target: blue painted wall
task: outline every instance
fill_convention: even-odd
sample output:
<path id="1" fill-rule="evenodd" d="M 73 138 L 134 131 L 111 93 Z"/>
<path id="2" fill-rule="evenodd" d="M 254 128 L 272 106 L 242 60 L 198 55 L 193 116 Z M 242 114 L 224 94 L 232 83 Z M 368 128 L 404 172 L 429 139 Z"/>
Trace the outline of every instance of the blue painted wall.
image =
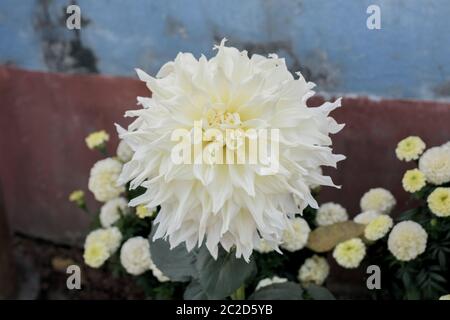
<path id="1" fill-rule="evenodd" d="M 0 63 L 16 65 L 25 69 L 70 72 L 98 72 L 106 74 L 131 76 L 136 66 L 155 73 L 164 62 L 174 58 L 178 51 L 190 51 L 198 56 L 201 52 L 210 57 L 213 43 L 227 36 L 229 44 L 263 54 L 275 52 L 286 57 L 292 72 L 301 69 L 306 77 L 318 83 L 318 89 L 331 94 L 339 93 L 401 98 L 450 99 L 450 0 L 207 0 L 170 0 L 166 1 L 148 0 L 79 0 L 75 2 L 81 7 L 84 24 L 79 35 L 65 28 L 65 8 L 71 0 L 0 0 Z M 381 6 L 382 30 L 368 30 L 366 26 L 366 9 L 371 3 Z"/>

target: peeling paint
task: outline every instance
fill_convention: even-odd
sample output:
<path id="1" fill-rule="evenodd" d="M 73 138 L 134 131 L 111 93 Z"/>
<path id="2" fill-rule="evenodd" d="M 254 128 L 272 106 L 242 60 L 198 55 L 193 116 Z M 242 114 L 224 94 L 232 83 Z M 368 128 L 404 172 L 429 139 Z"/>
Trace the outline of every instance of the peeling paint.
<path id="1" fill-rule="evenodd" d="M 440 97 L 450 97 L 450 80 L 447 81 L 433 88 L 433 92 Z"/>
<path id="2" fill-rule="evenodd" d="M 188 36 L 186 28 L 182 22 L 175 18 L 169 15 L 166 19 L 166 31 L 168 35 L 173 36 L 179 36 L 183 39 L 186 39 Z"/>
<path id="3" fill-rule="evenodd" d="M 329 61 L 327 53 L 319 49 L 314 50 L 303 59 L 301 65 L 300 70 L 305 78 L 310 81 L 316 83 L 320 90 L 325 91 L 334 91 L 339 84 L 340 69 Z"/>
<path id="4" fill-rule="evenodd" d="M 61 14 L 55 14 L 52 7 L 57 6 L 50 0 L 39 0 L 36 4 L 36 9 L 34 15 L 34 24 L 35 30 L 39 37 L 44 62 L 50 71 L 73 73 L 98 73 L 97 63 L 97 59 L 91 49 L 84 46 L 81 40 L 81 30 L 72 30 L 68 36 L 66 26 L 66 16 L 65 9 L 68 4 L 58 3 Z M 89 24 L 89 20 L 85 18 L 81 19 L 82 29 Z M 76 1 L 71 1 L 69 4 L 76 4 Z"/>
<path id="5" fill-rule="evenodd" d="M 124 0 L 77 0 L 84 22 L 81 32 L 69 32 L 64 26 L 65 13 L 63 8 L 72 2 L 68 0 L 49 1 L 39 0 L 2 0 L 0 6 L 0 62 L 12 63 L 24 69 L 70 72 L 100 72 L 112 75 L 133 75 L 134 67 L 140 67 L 153 74 L 166 62 L 173 59 L 179 51 L 190 52 L 199 57 L 202 53 L 209 57 L 214 54 L 211 49 L 214 42 L 223 37 L 230 39 L 229 44 L 253 52 L 262 54 L 275 53 L 285 58 L 290 71 L 301 71 L 307 79 L 318 84 L 317 90 L 330 95 L 353 94 L 399 98 L 437 99 L 450 101 L 450 88 L 446 82 L 450 80 L 450 45 L 447 40 L 450 27 L 450 7 L 447 0 L 428 0 L 425 8 L 422 0 L 395 1 L 378 0 L 382 17 L 382 30 L 368 30 L 366 26 L 367 8 L 373 0 L 226 0 L 193 0 L 186 4 L 186 0 L 134 0 L 124 5 Z"/>

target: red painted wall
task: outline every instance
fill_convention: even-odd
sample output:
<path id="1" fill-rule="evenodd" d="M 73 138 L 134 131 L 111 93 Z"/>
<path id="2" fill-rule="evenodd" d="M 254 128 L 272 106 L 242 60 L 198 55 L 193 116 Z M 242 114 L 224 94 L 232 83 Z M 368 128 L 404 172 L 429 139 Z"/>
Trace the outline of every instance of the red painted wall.
<path id="1" fill-rule="evenodd" d="M 98 153 L 88 150 L 84 142 L 84 137 L 93 130 L 104 129 L 111 133 L 112 138 L 110 151 L 114 152 L 117 141 L 115 137 L 114 122 L 126 124 L 123 114 L 125 110 L 134 108 L 137 95 L 149 95 L 143 83 L 133 79 L 85 75 L 66 75 L 24 71 L 0 66 L 0 151 L 0 177 L 3 188 L 6 207 L 13 229 L 31 235 L 65 243 L 74 243 L 81 240 L 88 227 L 89 217 L 67 201 L 67 197 L 72 190 L 80 188 L 87 189 L 89 171 L 94 162 L 102 157 Z M 352 215 L 359 212 L 359 198 L 368 188 L 381 186 L 390 189 L 398 199 L 399 207 L 403 207 L 407 194 L 401 189 L 401 180 L 404 170 L 411 166 L 396 160 L 394 150 L 398 140 L 409 135 L 420 135 L 429 146 L 442 143 L 450 139 L 450 104 L 432 102 L 388 100 L 372 101 L 365 98 L 348 98 L 343 101 L 343 107 L 335 111 L 333 115 L 339 122 L 346 123 L 346 127 L 334 137 L 336 152 L 347 155 L 347 160 L 340 163 L 337 170 L 329 170 L 336 183 L 343 186 L 341 190 L 323 188 L 320 200 L 340 202 L 347 207 Z M 310 101 L 311 106 L 322 102 L 319 97 Z M 91 207 L 98 206 L 88 194 Z"/>
<path id="2" fill-rule="evenodd" d="M 70 243 L 81 239 L 90 221 L 89 216 L 67 201 L 68 195 L 72 190 L 80 188 L 87 189 L 89 171 L 94 162 L 102 158 L 101 154 L 88 150 L 83 139 L 88 133 L 103 128 L 112 134 L 111 151 L 115 152 L 117 141 L 115 133 L 114 122 L 125 124 L 124 111 L 135 106 L 137 95 L 145 95 L 148 91 L 143 83 L 131 79 L 104 77 L 85 75 L 67 75 L 25 71 L 7 68 L 0 68 L 0 106 L 1 110 L 0 125 L 1 129 L 0 142 L 0 174 L 3 187 L 6 207 L 13 229 L 35 236 Z M 88 194 L 89 201 L 95 204 L 92 195 Z"/>

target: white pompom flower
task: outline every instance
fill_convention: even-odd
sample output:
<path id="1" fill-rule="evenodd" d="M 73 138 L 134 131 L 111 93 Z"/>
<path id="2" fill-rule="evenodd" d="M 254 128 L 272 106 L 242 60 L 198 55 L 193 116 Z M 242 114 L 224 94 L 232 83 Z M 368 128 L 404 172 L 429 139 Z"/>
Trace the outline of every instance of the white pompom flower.
<path id="1" fill-rule="evenodd" d="M 429 149 L 423 154 L 419 160 L 419 168 L 421 172 L 425 175 L 427 181 L 431 183 L 436 185 L 440 185 L 445 183 L 450 182 L 450 147 L 440 146 L 442 147 L 434 147 Z"/>
<path id="2" fill-rule="evenodd" d="M 271 278 L 265 278 L 259 281 L 256 287 L 255 291 L 259 290 L 262 288 L 275 284 L 285 283 L 289 280 L 288 279 L 279 277 L 278 276 L 274 276 Z"/>
<path id="3" fill-rule="evenodd" d="M 406 161 L 417 160 L 426 148 L 426 144 L 424 142 L 420 137 L 414 136 L 409 136 L 399 142 L 395 151 L 397 158 L 400 160 Z"/>
<path id="4" fill-rule="evenodd" d="M 121 140 L 118 145 L 116 152 L 118 158 L 124 163 L 125 163 L 131 160 L 133 155 L 133 151 L 127 143 L 123 140 Z"/>
<path id="5" fill-rule="evenodd" d="M 129 239 L 122 245 L 120 253 L 120 261 L 125 270 L 130 274 L 135 275 L 140 275 L 149 270 L 152 264 L 150 252 L 150 248 L 149 241 L 142 237 L 138 236 Z"/>
<path id="6" fill-rule="evenodd" d="M 100 242 L 104 244 L 108 250 L 109 253 L 112 254 L 118 249 L 121 243 L 122 239 L 122 235 L 120 231 L 117 227 L 112 227 L 104 229 L 97 229 L 89 233 L 85 240 L 85 248 L 92 243 L 96 243 Z"/>
<path id="7" fill-rule="evenodd" d="M 387 215 L 380 215 L 374 219 L 365 227 L 364 234 L 365 238 L 371 241 L 375 241 L 380 239 L 384 237 L 389 231 L 392 227 L 393 225 L 393 221 L 391 217 Z"/>
<path id="8" fill-rule="evenodd" d="M 277 247 L 277 245 L 274 245 L 267 242 L 266 240 L 262 239 L 261 239 L 257 245 L 255 247 L 255 251 L 256 251 L 262 254 L 267 253 L 273 252 Z"/>
<path id="9" fill-rule="evenodd" d="M 368 224 L 376 218 L 381 215 L 379 212 L 372 210 L 368 210 L 370 211 L 367 211 L 360 213 L 353 218 L 353 221 L 360 224 L 364 224 L 366 225 Z"/>
<path id="10" fill-rule="evenodd" d="M 114 198 L 118 197 L 121 193 L 125 191 L 124 186 L 118 186 L 117 181 L 122 169 L 122 163 L 116 159 L 110 158 L 106 158 L 95 163 L 90 172 L 90 175 L 88 183 L 88 187 L 98 201 L 105 202 Z"/>
<path id="11" fill-rule="evenodd" d="M 329 202 L 321 205 L 317 211 L 316 216 L 316 222 L 318 226 L 325 226 L 334 224 L 339 222 L 343 222 L 348 220 L 348 215 L 346 209 L 339 204 L 331 202 Z"/>
<path id="12" fill-rule="evenodd" d="M 413 221 L 402 221 L 394 226 L 394 227 L 389 235 L 388 242 L 388 249 L 399 261 L 409 261 L 414 259 L 425 251 L 427 242 L 428 234 L 421 225 Z"/>
<path id="13" fill-rule="evenodd" d="M 389 214 L 392 210 L 396 204 L 396 201 L 394 197 L 391 192 L 383 188 L 373 188 L 364 194 L 360 201 L 360 206 L 363 211 L 377 211 L 383 214 Z"/>
<path id="14" fill-rule="evenodd" d="M 317 255 L 314 255 L 306 260 L 299 270 L 298 277 L 299 282 L 305 285 L 311 284 L 322 285 L 325 281 L 329 274 L 330 270 L 329 264 L 326 259 Z"/>
<path id="15" fill-rule="evenodd" d="M 360 264 L 364 258 L 366 254 L 366 246 L 360 238 L 352 238 L 352 239 L 339 243 L 334 249 L 332 254 L 338 264 L 343 267 L 349 269 L 357 268 Z"/>
<path id="16" fill-rule="evenodd" d="M 283 240 L 281 244 L 282 248 L 288 251 L 293 252 L 303 249 L 307 243 L 309 235 L 311 230 L 307 222 L 302 218 L 297 217 L 292 220 L 289 228 L 285 230 L 283 236 Z"/>
<path id="17" fill-rule="evenodd" d="M 85 246 L 84 250 L 83 257 L 85 264 L 92 268 L 100 268 L 107 260 L 110 256 L 108 249 L 104 243 L 100 242 L 92 242 Z"/>
<path id="18" fill-rule="evenodd" d="M 166 282 L 170 281 L 170 278 L 169 278 L 163 274 L 161 270 L 152 262 L 150 266 L 150 270 L 151 270 L 154 277 L 160 282 Z"/>
<path id="19" fill-rule="evenodd" d="M 111 226 L 119 220 L 122 215 L 126 215 L 130 212 L 130 208 L 128 207 L 128 203 L 126 199 L 121 197 L 107 201 L 101 208 L 99 217 L 102 227 L 107 228 Z"/>
<path id="20" fill-rule="evenodd" d="M 428 196 L 427 200 L 428 206 L 432 213 L 439 217 L 450 217 L 450 188 L 438 187 Z"/>
<path id="21" fill-rule="evenodd" d="M 315 209 L 319 206 L 309 190 L 311 185 L 335 186 L 330 177 L 321 175 L 318 168 L 322 166 L 335 166 L 345 156 L 332 154 L 330 134 L 338 133 L 342 128 L 329 114 L 340 105 L 340 100 L 317 107 L 307 107 L 306 102 L 314 93 L 311 89 L 314 85 L 305 81 L 301 75 L 296 79 L 288 70 L 284 60 L 272 55 L 267 58 L 259 55 L 248 56 L 246 51 L 241 52 L 222 43 L 216 47 L 218 55 L 208 60 L 204 55 L 197 60 L 191 53 L 181 53 L 172 61 L 165 64 L 154 78 L 138 69 L 138 77 L 152 90 L 152 98 L 137 97 L 143 109 L 126 112 L 126 116 L 138 118 L 126 130 L 118 126 L 119 136 L 135 151 L 131 160 L 125 164 L 119 180 L 122 184 L 129 182 L 131 188 L 144 187 L 147 192 L 129 202 L 131 206 L 143 205 L 162 208 L 154 221 L 158 227 L 153 239 L 167 237 L 172 247 L 184 242 L 189 250 L 205 242 L 213 257 L 217 257 L 219 244 L 227 251 L 234 247 L 236 256 L 248 259 L 261 238 L 271 242 L 280 243 L 284 232 L 289 226 L 291 217 L 309 205 Z M 259 153 L 249 148 L 256 140 L 270 144 L 270 150 L 265 149 L 256 162 L 248 161 Z M 179 146 L 192 152 L 181 162 L 176 161 Z M 298 200 L 299 208 L 294 201 L 294 195 Z M 184 131 L 184 136 L 173 135 Z M 216 135 L 208 136 L 213 131 Z"/>
<path id="22" fill-rule="evenodd" d="M 117 250 L 120 245 L 122 238 L 122 234 L 116 226 L 111 228 L 103 229 L 97 229 L 89 233 L 85 240 L 83 257 L 86 264 L 93 268 L 97 268 L 101 267 L 108 258 Z"/>

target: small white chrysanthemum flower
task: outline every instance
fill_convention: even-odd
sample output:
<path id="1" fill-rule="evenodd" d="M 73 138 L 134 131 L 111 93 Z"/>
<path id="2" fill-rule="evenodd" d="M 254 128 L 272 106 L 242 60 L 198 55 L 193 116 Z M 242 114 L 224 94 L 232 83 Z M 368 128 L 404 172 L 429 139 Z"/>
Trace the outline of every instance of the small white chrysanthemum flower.
<path id="1" fill-rule="evenodd" d="M 109 134 L 104 130 L 99 130 L 101 131 L 93 132 L 85 138 L 86 146 L 87 144 L 88 148 L 92 150 L 93 149 L 101 147 L 109 140 Z"/>
<path id="2" fill-rule="evenodd" d="M 442 296 L 438 299 L 441 300 L 450 300 L 450 294 L 447 294 Z"/>
<path id="3" fill-rule="evenodd" d="M 428 206 L 432 213 L 439 217 L 450 217 L 450 188 L 438 187 L 428 196 L 427 200 Z"/>
<path id="4" fill-rule="evenodd" d="M 219 244 L 227 251 L 235 247 L 236 256 L 248 259 L 261 238 L 279 244 L 290 223 L 289 216 L 309 206 L 317 208 L 317 202 L 311 194 L 310 185 L 334 186 L 330 178 L 317 172 L 320 166 L 335 166 L 345 156 L 333 154 L 330 135 L 338 132 L 343 128 L 328 114 L 340 105 L 340 100 L 314 108 L 306 106 L 306 101 L 313 95 L 312 84 L 305 81 L 303 77 L 294 77 L 288 70 L 284 60 L 272 55 L 268 58 L 258 55 L 248 57 L 247 52 L 228 47 L 223 40 L 217 48 L 217 55 L 209 60 L 203 56 L 197 59 L 190 53 L 179 53 L 175 60 L 164 65 L 155 78 L 138 69 L 138 76 L 152 91 L 152 98 L 137 98 L 144 109 L 129 111 L 125 115 L 138 118 L 126 130 L 118 126 L 119 136 L 135 151 L 131 160 L 125 164 L 119 181 L 123 184 L 130 182 L 130 188 L 143 187 L 148 191 L 131 201 L 130 206 L 142 204 L 152 207 L 162 207 L 155 220 L 157 227 L 154 239 L 167 238 L 173 247 L 184 241 L 188 250 L 204 243 L 213 257 L 217 257 Z M 226 161 L 222 164 L 211 163 L 210 160 L 222 152 L 235 160 L 245 145 L 258 138 L 252 133 L 264 129 L 267 133 L 265 141 L 276 146 L 277 153 L 265 156 L 254 163 L 245 160 L 256 153 L 244 152 L 241 163 Z M 217 132 L 226 137 L 228 131 L 230 139 L 220 141 L 211 136 L 204 139 L 202 144 L 196 144 L 201 150 L 193 150 L 191 141 L 184 141 L 204 134 L 205 130 Z M 194 152 L 180 164 L 173 160 L 173 153 L 180 145 Z M 171 138 L 181 130 L 186 133 L 181 142 Z M 294 195 L 299 201 L 299 209 L 294 200 Z M 240 144 L 237 137 L 244 139 Z"/>
<path id="5" fill-rule="evenodd" d="M 360 224 L 364 224 L 366 225 L 376 218 L 381 215 L 379 212 L 373 210 L 369 210 L 361 213 L 357 215 L 353 218 L 353 221 Z"/>
<path id="6" fill-rule="evenodd" d="M 123 140 L 121 140 L 118 145 L 116 152 L 118 158 L 124 163 L 125 163 L 131 160 L 132 157 L 134 152 L 133 151 L 127 143 Z"/>
<path id="7" fill-rule="evenodd" d="M 112 254 L 118 249 L 121 243 L 122 239 L 122 235 L 120 231 L 117 227 L 112 227 L 104 229 L 97 229 L 89 233 L 85 240 L 85 248 L 92 243 L 96 243 L 100 242 L 104 244 L 108 250 L 109 253 Z"/>
<path id="8" fill-rule="evenodd" d="M 388 240 L 388 249 L 399 261 L 409 261 L 414 259 L 425 251 L 427 242 L 428 235 L 421 225 L 413 221 L 403 221 L 395 225 L 390 234 Z"/>
<path id="9" fill-rule="evenodd" d="M 450 148 L 442 147 L 434 147 L 427 150 L 422 156 L 419 161 L 419 167 L 420 171 L 424 173 L 427 181 L 431 183 L 436 185 L 440 185 L 445 183 L 450 182 Z"/>
<path id="10" fill-rule="evenodd" d="M 417 160 L 421 154 L 422 154 L 426 147 L 425 143 L 423 141 L 420 137 L 415 136 L 411 136 L 404 139 L 399 142 L 395 151 L 396 155 L 399 160 L 409 161 L 413 160 Z"/>
<path id="11" fill-rule="evenodd" d="M 256 287 L 255 291 L 256 291 L 264 287 L 280 283 L 284 283 L 288 281 L 286 278 L 282 278 L 277 276 L 275 276 L 271 278 L 265 278 L 259 281 Z"/>
<path id="12" fill-rule="evenodd" d="M 306 260 L 299 270 L 298 277 L 299 282 L 305 285 L 312 283 L 321 286 L 329 275 L 330 268 L 328 263 L 326 259 L 317 255 L 314 255 Z"/>
<path id="13" fill-rule="evenodd" d="M 419 191 L 426 185 L 426 178 L 424 174 L 418 169 L 412 169 L 406 171 L 402 179 L 402 185 L 405 190 L 406 191 L 412 193 Z"/>
<path id="14" fill-rule="evenodd" d="M 338 264 L 343 267 L 349 269 L 357 268 L 365 256 L 366 252 L 366 248 L 364 244 L 361 239 L 357 238 L 351 239 L 338 244 L 333 251 L 333 256 Z"/>
<path id="15" fill-rule="evenodd" d="M 307 222 L 302 218 L 297 217 L 297 218 L 292 219 L 291 228 L 286 230 L 283 235 L 283 241 L 281 245 L 282 248 L 291 252 L 294 252 L 304 248 L 308 240 L 309 234 L 311 230 Z"/>
<path id="16" fill-rule="evenodd" d="M 387 215 L 380 215 L 374 219 L 365 227 L 364 234 L 365 238 L 371 241 L 375 241 L 380 239 L 384 237 L 389 231 L 392 227 L 393 225 L 393 221 L 391 217 Z"/>
<path id="17" fill-rule="evenodd" d="M 396 202 L 394 197 L 391 192 L 383 188 L 373 188 L 364 194 L 360 201 L 360 206 L 363 212 L 368 211 L 376 211 L 382 214 L 389 214 L 395 206 Z"/>
<path id="18" fill-rule="evenodd" d="M 124 186 L 119 186 L 117 183 L 118 178 L 122 169 L 122 163 L 112 158 L 107 158 L 97 162 L 91 169 L 90 174 L 88 185 L 89 190 L 93 193 L 95 197 L 98 201 L 105 202 L 114 198 L 118 197 L 121 193 L 125 191 Z"/>
<path id="19" fill-rule="evenodd" d="M 317 211 L 316 217 L 316 221 L 317 225 L 322 226 L 331 225 L 339 222 L 348 221 L 348 215 L 346 209 L 339 204 L 331 202 L 321 205 Z"/>
<path id="20" fill-rule="evenodd" d="M 160 282 L 165 282 L 170 281 L 170 278 L 169 278 L 163 274 L 161 270 L 157 268 L 155 264 L 152 262 L 150 266 L 150 268 L 154 277 Z"/>
<path id="21" fill-rule="evenodd" d="M 136 208 L 136 215 L 141 219 L 143 219 L 149 217 L 153 217 L 156 212 L 156 209 L 154 208 L 149 209 L 144 205 L 138 205 Z"/>
<path id="22" fill-rule="evenodd" d="M 123 197 L 119 197 L 108 201 L 101 207 L 100 211 L 100 215 L 99 217 L 102 227 L 107 228 L 111 226 L 118 221 L 121 215 L 125 215 L 129 213 L 130 209 L 129 209 L 127 200 Z"/>
<path id="23" fill-rule="evenodd" d="M 261 239 L 259 243 L 255 246 L 255 250 L 260 253 L 262 253 L 262 254 L 271 252 L 275 250 L 273 246 L 267 241 L 263 239 Z"/>
<path id="24" fill-rule="evenodd" d="M 152 264 L 150 253 L 150 249 L 149 240 L 139 236 L 128 239 L 122 246 L 120 253 L 120 261 L 122 265 L 129 274 L 135 275 L 139 275 L 149 270 Z"/>
<path id="25" fill-rule="evenodd" d="M 97 268 L 101 267 L 110 256 L 110 254 L 106 245 L 102 242 L 90 242 L 90 243 L 86 245 L 84 251 L 83 255 L 84 261 L 88 266 L 93 268 Z"/>

